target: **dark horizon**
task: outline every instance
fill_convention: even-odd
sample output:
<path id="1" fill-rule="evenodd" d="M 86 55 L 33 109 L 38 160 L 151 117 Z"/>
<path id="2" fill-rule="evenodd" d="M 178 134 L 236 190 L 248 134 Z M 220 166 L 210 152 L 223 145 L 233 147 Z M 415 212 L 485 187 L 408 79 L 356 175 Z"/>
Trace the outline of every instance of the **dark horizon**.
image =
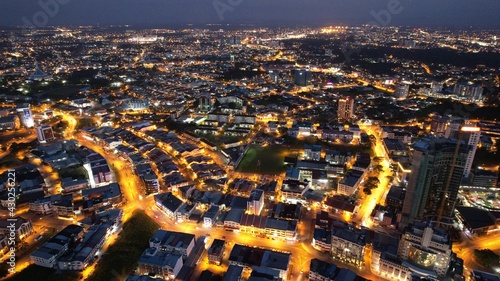
<path id="1" fill-rule="evenodd" d="M 445 0 L 437 2 L 429 0 L 414 1 L 408 0 L 367 1 L 357 0 L 312 0 L 308 1 L 290 0 L 186 0 L 182 2 L 167 0 L 108 0 L 104 1 L 92 0 L 85 1 L 67 0 L 4 0 L 0 20 L 0 26 L 34 26 L 38 27 L 53 26 L 74 26 L 89 25 L 93 26 L 130 25 L 141 27 L 156 27 L 181 26 L 189 24 L 199 25 L 214 24 L 229 25 L 251 24 L 259 27 L 290 26 L 315 26 L 339 25 L 358 26 L 369 23 L 384 26 L 400 26 L 463 29 L 500 29 L 500 24 L 496 14 L 500 9 L 500 1 L 488 0 L 467 1 L 463 0 Z M 45 7 L 39 3 L 47 3 Z"/>

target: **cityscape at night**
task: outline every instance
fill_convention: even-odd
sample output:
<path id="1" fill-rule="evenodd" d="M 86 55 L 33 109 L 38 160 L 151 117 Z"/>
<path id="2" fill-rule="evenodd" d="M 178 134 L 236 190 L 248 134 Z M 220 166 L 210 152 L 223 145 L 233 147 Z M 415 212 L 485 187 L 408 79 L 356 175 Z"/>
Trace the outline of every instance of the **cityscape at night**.
<path id="1" fill-rule="evenodd" d="M 377 281 L 500 281 L 500 26 L 497 17 L 500 2 L 492 0 L 465 1 L 395 0 L 373 1 L 280 0 L 138 1 L 5 0 L 0 9 L 0 280 L 17 281 L 157 281 L 166 280 L 199 281 Z"/>

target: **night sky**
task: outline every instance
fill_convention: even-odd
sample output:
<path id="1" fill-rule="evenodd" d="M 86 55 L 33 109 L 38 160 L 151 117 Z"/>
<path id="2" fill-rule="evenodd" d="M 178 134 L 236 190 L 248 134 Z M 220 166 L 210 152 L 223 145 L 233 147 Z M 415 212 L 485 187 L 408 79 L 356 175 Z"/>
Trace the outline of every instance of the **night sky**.
<path id="1" fill-rule="evenodd" d="M 129 24 L 143 26 L 156 26 L 160 27 L 178 24 L 202 24 L 206 23 L 221 24 L 252 24 L 264 26 L 281 25 L 298 25 L 321 26 L 333 24 L 359 25 L 369 23 L 378 23 L 382 25 L 403 25 L 429 27 L 474 28 L 500 28 L 498 17 L 500 6 L 500 0 L 1 0 L 0 9 L 0 26 L 31 24 L 39 26 L 58 25 L 90 25 Z M 45 12 L 39 3 L 61 3 Z M 389 15 L 382 20 L 376 21 L 374 14 Z M 400 11 L 392 14 L 387 9 L 388 4 L 395 5 L 393 11 Z M 219 12 L 215 7 L 219 7 Z"/>

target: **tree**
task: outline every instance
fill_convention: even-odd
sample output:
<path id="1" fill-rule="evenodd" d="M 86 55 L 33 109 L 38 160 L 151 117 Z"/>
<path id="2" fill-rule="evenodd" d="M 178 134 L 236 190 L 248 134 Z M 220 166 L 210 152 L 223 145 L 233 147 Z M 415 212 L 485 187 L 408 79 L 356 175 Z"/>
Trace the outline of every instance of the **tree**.
<path id="1" fill-rule="evenodd" d="M 365 187 L 363 190 L 363 192 L 367 195 L 371 195 L 372 193 L 370 188 Z"/>
<path id="2" fill-rule="evenodd" d="M 376 165 L 374 169 L 375 171 L 380 173 L 384 171 L 383 166 L 379 164 L 377 165 Z"/>
<path id="3" fill-rule="evenodd" d="M 278 132 L 280 135 L 284 135 L 288 133 L 288 128 L 284 127 L 280 127 L 278 128 Z"/>
<path id="4" fill-rule="evenodd" d="M 475 249 L 474 251 L 474 255 L 476 259 L 477 262 L 486 267 L 490 267 L 491 266 L 499 263 L 500 261 L 500 256 L 496 254 L 496 253 L 489 249 L 480 249 L 482 250 Z"/>
<path id="5" fill-rule="evenodd" d="M 378 177 L 369 177 L 367 180 L 367 182 L 372 184 L 377 185 L 380 183 L 380 179 L 379 181 Z"/>

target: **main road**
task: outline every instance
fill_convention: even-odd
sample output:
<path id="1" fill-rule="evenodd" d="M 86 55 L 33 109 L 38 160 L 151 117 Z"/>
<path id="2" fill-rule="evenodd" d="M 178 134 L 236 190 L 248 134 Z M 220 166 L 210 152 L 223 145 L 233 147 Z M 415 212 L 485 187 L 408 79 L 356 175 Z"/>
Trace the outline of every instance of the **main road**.
<path id="1" fill-rule="evenodd" d="M 371 194 L 365 196 L 357 214 L 352 220 L 359 222 L 364 226 L 371 228 L 374 225 L 370 218 L 371 213 L 377 204 L 382 204 L 389 189 L 391 183 L 388 178 L 391 176 L 390 163 L 385 151 L 379 131 L 381 127 L 375 126 L 360 125 L 360 128 L 365 131 L 369 135 L 374 135 L 376 139 L 374 147 L 375 156 L 382 159 L 381 164 L 384 170 L 378 175 L 379 183 L 377 187 L 371 190 Z"/>
<path id="2" fill-rule="evenodd" d="M 483 267 L 474 260 L 474 250 L 478 249 L 489 249 L 499 254 L 500 248 L 499 238 L 500 236 L 500 230 L 495 230 L 485 236 L 479 237 L 471 237 L 466 234 L 462 231 L 462 236 L 463 240 L 461 243 L 457 243 L 453 244 L 453 252 L 455 252 L 459 258 L 463 259 L 465 268 L 468 272 L 471 269 L 477 269 L 486 271 L 490 271 L 488 269 Z M 496 268 L 496 274 L 500 274 L 500 264 Z"/>

